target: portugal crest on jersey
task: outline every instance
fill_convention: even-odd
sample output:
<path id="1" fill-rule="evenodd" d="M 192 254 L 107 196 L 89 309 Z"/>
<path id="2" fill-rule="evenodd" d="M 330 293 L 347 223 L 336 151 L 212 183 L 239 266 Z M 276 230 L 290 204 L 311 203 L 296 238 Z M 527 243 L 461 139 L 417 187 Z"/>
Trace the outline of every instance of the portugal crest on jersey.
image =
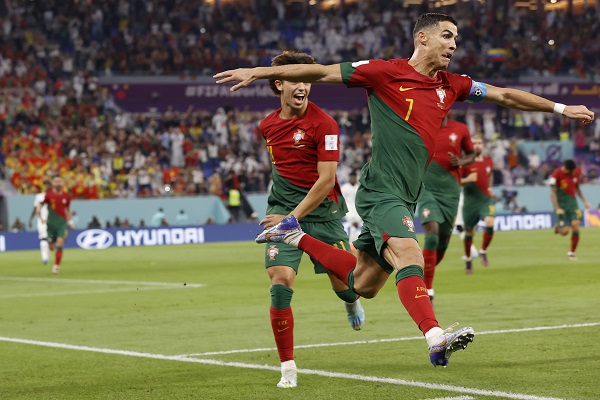
<path id="1" fill-rule="evenodd" d="M 269 249 L 268 250 L 269 260 L 275 260 L 275 256 L 278 254 L 278 250 L 275 245 L 271 245 Z"/>
<path id="2" fill-rule="evenodd" d="M 409 232 L 414 232 L 414 223 L 410 217 L 409 216 L 405 216 L 402 221 L 404 225 L 406 225 L 408 229 Z"/>
<path id="3" fill-rule="evenodd" d="M 296 148 L 300 148 L 305 146 L 299 142 L 303 139 L 304 139 L 305 133 L 305 131 L 301 129 L 298 129 L 293 135 L 294 143 L 294 147 Z"/>
<path id="4" fill-rule="evenodd" d="M 444 100 L 446 96 L 446 93 L 442 86 L 441 86 L 436 89 L 436 92 L 438 96 L 440 101 L 436 104 L 442 109 L 445 109 L 445 105 Z"/>

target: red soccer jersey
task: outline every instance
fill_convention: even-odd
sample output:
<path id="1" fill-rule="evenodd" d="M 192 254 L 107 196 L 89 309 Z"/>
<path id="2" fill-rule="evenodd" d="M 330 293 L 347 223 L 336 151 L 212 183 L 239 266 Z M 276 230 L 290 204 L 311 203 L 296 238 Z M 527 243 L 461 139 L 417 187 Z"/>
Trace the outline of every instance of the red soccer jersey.
<path id="1" fill-rule="evenodd" d="M 572 198 L 576 198 L 576 191 L 583 177 L 582 173 L 579 167 L 574 170 L 572 174 L 569 174 L 562 169 L 562 167 L 557 169 L 552 173 L 551 178 L 552 178 L 551 183 L 563 192 Z"/>
<path id="2" fill-rule="evenodd" d="M 321 161 L 332 161 L 339 162 L 340 154 L 339 128 L 335 120 L 310 101 L 305 116 L 298 118 L 282 119 L 279 115 L 281 108 L 270 114 L 261 121 L 259 128 L 265 140 L 274 167 L 280 176 L 296 186 L 307 189 L 312 187 L 319 177 L 317 163 Z M 337 202 L 338 196 L 342 194 L 336 177 L 335 186 L 327 197 Z"/>
<path id="3" fill-rule="evenodd" d="M 435 154 L 432 160 L 447 170 L 460 182 L 460 167 L 453 167 L 450 163 L 450 159 L 449 152 L 460 158 L 462 152 L 469 153 L 474 151 L 473 145 L 468 127 L 464 124 L 453 120 L 449 120 L 447 125 L 440 128 L 438 135 Z"/>
<path id="4" fill-rule="evenodd" d="M 54 213 L 61 217 L 66 221 L 67 217 L 66 211 L 70 206 L 71 198 L 66 192 L 58 193 L 52 190 L 47 190 L 43 203 L 48 204 L 50 214 Z"/>
<path id="5" fill-rule="evenodd" d="M 477 174 L 477 179 L 475 182 L 465 185 L 465 194 L 468 190 L 467 186 L 473 185 L 479 189 L 482 193 L 488 196 L 492 197 L 493 195 L 489 188 L 490 186 L 490 178 L 493 167 L 493 163 L 490 157 L 485 157 L 480 161 L 475 160 L 472 164 L 462 167 L 464 176 L 467 176 L 474 172 L 478 173 Z"/>

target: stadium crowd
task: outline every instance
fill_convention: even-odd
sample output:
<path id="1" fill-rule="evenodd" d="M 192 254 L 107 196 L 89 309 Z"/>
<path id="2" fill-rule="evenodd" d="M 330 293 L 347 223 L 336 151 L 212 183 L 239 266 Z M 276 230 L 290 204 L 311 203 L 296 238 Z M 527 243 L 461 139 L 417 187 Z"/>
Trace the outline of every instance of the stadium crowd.
<path id="1" fill-rule="evenodd" d="M 268 63 L 273 54 L 289 47 L 312 52 L 322 63 L 371 57 L 396 57 L 408 54 L 408 30 L 419 10 L 374 2 L 362 2 L 320 13 L 310 7 L 302 20 L 279 2 L 274 20 L 266 11 L 255 15 L 247 9 L 224 5 L 220 12 L 207 5 L 192 7 L 188 1 L 136 1 L 74 2 L 46 1 L 43 6 L 22 3 L 7 11 L 1 20 L 0 57 L 0 179 L 8 179 L 20 193 L 37 193 L 47 173 L 59 171 L 74 198 L 87 199 L 216 194 L 225 199 L 231 188 L 247 192 L 266 191 L 270 178 L 270 162 L 257 128 L 265 114 L 222 108 L 215 112 L 193 109 L 155 113 L 131 114 L 121 111 L 108 91 L 97 82 L 99 74 L 136 74 L 211 73 L 225 68 Z M 593 74 L 598 68 L 600 24 L 593 11 L 576 16 L 550 12 L 544 21 L 533 21 L 531 15 L 513 8 L 497 15 L 483 15 L 479 8 L 464 3 L 461 45 L 455 55 L 455 68 L 478 76 L 501 77 L 525 73 L 545 74 L 564 73 Z M 454 117 L 467 123 L 472 134 L 483 134 L 495 164 L 495 185 L 542 184 L 555 166 L 518 149 L 520 140 L 574 140 L 577 155 L 590 181 L 598 180 L 600 160 L 600 122 L 584 129 L 556 116 L 506 111 L 458 114 Z M 349 111 L 329 110 L 341 127 L 344 150 L 338 174 L 341 182 L 347 181 L 350 172 L 358 170 L 370 157 L 370 120 L 366 109 Z M 489 48 L 509 48 L 511 55 L 503 63 L 485 56 Z M 507 33 L 501 37 L 487 34 L 491 19 Z M 550 48 L 542 44 L 551 33 L 560 35 Z M 564 60 L 575 60 L 584 70 Z M 472 60 L 467 54 L 482 55 Z"/>

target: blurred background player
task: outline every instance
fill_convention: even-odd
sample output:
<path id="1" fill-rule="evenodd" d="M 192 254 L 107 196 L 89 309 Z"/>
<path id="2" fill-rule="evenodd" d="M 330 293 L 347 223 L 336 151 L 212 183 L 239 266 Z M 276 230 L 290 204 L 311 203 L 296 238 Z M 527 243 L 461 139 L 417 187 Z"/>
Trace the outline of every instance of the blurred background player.
<path id="1" fill-rule="evenodd" d="M 47 220 L 41 217 L 41 207 L 37 217 L 47 224 L 48 238 L 50 249 L 55 250 L 55 262 L 51 272 L 57 275 L 60 271 L 60 265 L 62 257 L 64 242 L 67 237 L 69 228 L 74 229 L 71 221 L 72 215 L 70 208 L 71 197 L 64 191 L 64 182 L 62 178 L 57 176 L 52 179 L 52 188 L 46 192 L 42 205 L 48 205 L 48 215 Z"/>
<path id="2" fill-rule="evenodd" d="M 568 234 L 570 225 L 572 231 L 570 251 L 567 254 L 568 259 L 572 261 L 576 260 L 575 251 L 577 247 L 579 239 L 579 228 L 582 217 L 582 213 L 578 206 L 576 195 L 580 197 L 583 202 L 586 209 L 590 209 L 590 205 L 585 198 L 580 188 L 580 184 L 583 178 L 582 173 L 573 160 L 566 160 L 563 166 L 555 170 L 552 174 L 550 179 L 551 189 L 551 200 L 555 210 L 556 218 L 555 232 L 565 236 Z"/>
<path id="3" fill-rule="evenodd" d="M 475 153 L 467 125 L 450 119 L 447 115 L 443 120 L 438 134 L 435 153 L 424 176 L 423 181 L 425 188 L 418 204 L 419 218 L 425 232 L 425 241 L 423 250 L 424 266 L 424 281 L 430 298 L 433 303 L 434 296 L 433 281 L 436 267 L 443 258 L 449 244 L 453 229 L 461 190 L 461 182 L 460 167 L 472 163 L 475 158 Z"/>
<path id="4" fill-rule="evenodd" d="M 280 97 L 281 107 L 270 114 L 260 123 L 259 129 L 266 141 L 266 145 L 271 158 L 273 183 L 268 199 L 267 216 L 259 223 L 267 228 L 278 224 L 286 215 L 292 214 L 297 217 L 303 229 L 323 241 L 344 250 L 350 251 L 348 237 L 341 221 L 347 210 L 336 176 L 337 167 L 340 156 L 339 143 L 339 127 L 335 121 L 308 99 L 311 87 L 308 83 L 273 79 L 268 82 L 273 92 Z M 282 377 L 277 387 L 288 388 L 297 387 L 297 373 L 293 349 L 294 318 L 291 307 L 293 287 L 303 252 L 297 248 L 281 243 L 268 243 L 266 247 L 265 264 L 271 283 L 271 301 L 270 314 L 272 328 L 280 358 Z M 315 273 L 328 273 L 332 287 L 338 297 L 344 301 L 348 319 L 353 329 L 360 330 L 365 322 L 364 312 L 356 294 L 345 284 L 312 259 Z M 272 59 L 272 65 L 301 64 L 314 64 L 314 59 L 307 54 L 287 51 Z"/>
<path id="5" fill-rule="evenodd" d="M 352 171 L 349 175 L 349 180 L 341 186 L 341 192 L 347 204 L 348 212 L 346 215 L 346 220 L 349 225 L 349 239 L 350 243 L 357 239 L 363 222 L 356 210 L 355 203 L 356 195 L 359 185 L 356 172 Z"/>
<path id="6" fill-rule="evenodd" d="M 482 137 L 478 135 L 473 138 L 473 144 L 474 150 L 477 155 L 473 163 L 463 168 L 467 177 L 462 179 L 464 198 L 463 213 L 465 233 L 464 245 L 466 260 L 466 274 L 472 274 L 472 268 L 471 247 L 473 243 L 473 238 L 479 221 L 483 220 L 485 224 L 482 245 L 479 251 L 479 256 L 483 266 L 488 266 L 487 249 L 493 237 L 494 228 L 495 212 L 494 204 L 495 200 L 495 194 L 491 191 L 492 181 L 492 173 L 493 163 L 491 158 L 483 155 L 484 146 Z"/>
<path id="7" fill-rule="evenodd" d="M 456 230 L 459 232 L 460 240 L 464 241 L 465 234 L 464 227 L 463 209 L 464 201 L 464 190 L 461 185 L 460 197 L 459 198 L 457 213 L 455 222 Z M 478 258 L 479 254 L 477 249 L 474 244 L 471 245 L 470 256 L 472 258 Z M 467 258 L 464 254 L 460 257 L 464 260 Z M 461 177 L 463 175 L 462 170 L 464 169 L 460 168 Z"/>
<path id="8" fill-rule="evenodd" d="M 50 252 L 48 240 L 47 226 L 46 222 L 48 218 L 48 210 L 47 205 L 43 203 L 45 196 L 45 190 L 49 189 L 51 185 L 50 180 L 44 180 L 42 185 L 40 188 L 40 193 L 36 194 L 34 200 L 34 205 L 29 220 L 29 228 L 31 228 L 34 216 L 37 216 L 37 225 L 38 237 L 40 241 L 40 251 L 43 264 L 48 264 L 49 258 L 49 252 Z"/>

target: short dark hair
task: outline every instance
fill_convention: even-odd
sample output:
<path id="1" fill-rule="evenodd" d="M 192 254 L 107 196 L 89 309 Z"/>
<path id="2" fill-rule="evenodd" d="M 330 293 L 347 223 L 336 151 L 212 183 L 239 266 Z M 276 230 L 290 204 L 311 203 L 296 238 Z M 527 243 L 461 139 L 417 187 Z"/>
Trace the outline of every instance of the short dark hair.
<path id="1" fill-rule="evenodd" d="M 567 171 L 571 172 L 575 170 L 576 169 L 576 165 L 574 161 L 575 160 L 569 159 L 564 161 L 564 167 Z"/>
<path id="2" fill-rule="evenodd" d="M 316 62 L 314 58 L 308 54 L 300 52 L 287 50 L 272 59 L 271 66 L 276 66 L 292 64 L 315 64 Z M 269 79 L 269 85 L 271 89 L 275 95 L 280 96 L 281 92 L 276 88 L 275 81 L 280 79 Z"/>
<path id="3" fill-rule="evenodd" d="M 448 15 L 439 13 L 427 13 L 421 15 L 418 19 L 414 27 L 413 32 L 413 38 L 416 38 L 418 32 L 431 27 L 438 26 L 441 21 L 447 21 L 452 23 L 457 26 L 458 24 L 456 20 L 452 17 Z"/>

